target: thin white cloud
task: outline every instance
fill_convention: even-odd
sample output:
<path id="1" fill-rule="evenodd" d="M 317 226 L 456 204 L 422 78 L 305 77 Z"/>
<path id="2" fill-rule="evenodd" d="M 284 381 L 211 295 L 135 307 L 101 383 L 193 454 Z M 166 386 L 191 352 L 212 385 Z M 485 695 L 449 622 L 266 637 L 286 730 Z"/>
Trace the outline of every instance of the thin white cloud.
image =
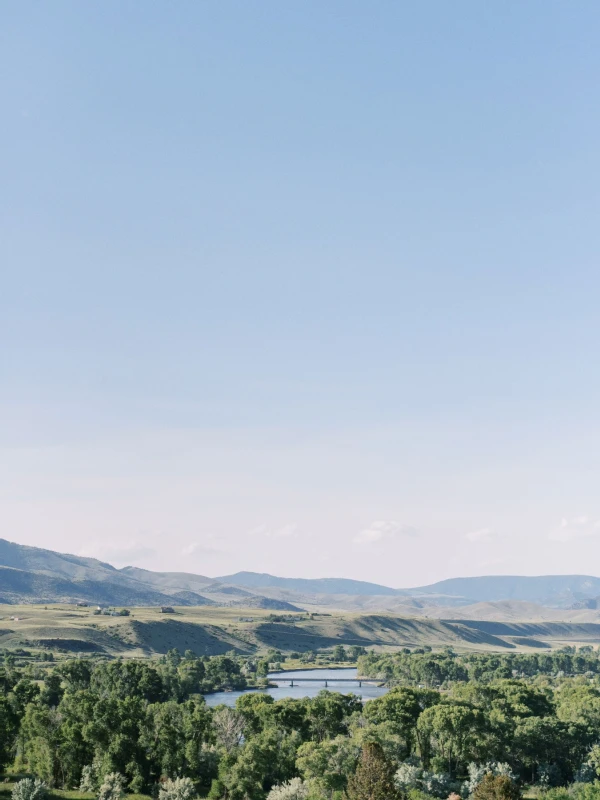
<path id="1" fill-rule="evenodd" d="M 213 533 L 209 535 L 205 536 L 203 541 L 194 541 L 185 546 L 181 550 L 181 554 L 185 556 L 212 556 L 226 552 L 213 544 L 217 540 Z"/>
<path id="2" fill-rule="evenodd" d="M 355 544 L 362 545 L 374 545 L 404 537 L 414 537 L 418 535 L 418 531 L 414 527 L 400 523 L 393 520 L 375 520 L 355 535 L 352 540 Z"/>
<path id="3" fill-rule="evenodd" d="M 272 528 L 262 524 L 254 528 L 248 532 L 248 536 L 259 536 L 271 539 L 278 539 L 295 538 L 298 533 L 298 526 L 294 523 L 287 523 L 282 526 L 277 528 Z"/>
<path id="4" fill-rule="evenodd" d="M 600 534 L 600 520 L 592 518 L 587 515 L 580 515 L 580 516 L 569 518 L 563 517 L 559 526 L 551 532 L 548 537 L 551 541 L 560 542 L 570 542 L 576 539 L 588 537 Z"/>
<path id="5" fill-rule="evenodd" d="M 465 533 L 464 538 L 471 542 L 486 542 L 490 541 L 495 538 L 496 535 L 492 529 L 487 527 Z"/>

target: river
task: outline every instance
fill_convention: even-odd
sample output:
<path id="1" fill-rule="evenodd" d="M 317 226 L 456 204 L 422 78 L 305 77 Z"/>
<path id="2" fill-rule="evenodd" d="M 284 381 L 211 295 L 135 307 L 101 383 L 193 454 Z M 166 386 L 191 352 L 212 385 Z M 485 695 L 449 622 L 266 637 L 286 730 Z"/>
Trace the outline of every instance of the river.
<path id="1" fill-rule="evenodd" d="M 276 700 L 288 697 L 296 698 L 313 697 L 326 688 L 323 683 L 327 680 L 327 689 L 334 692 L 357 695 L 365 700 L 376 698 L 386 693 L 388 689 L 370 684 L 363 683 L 360 688 L 357 683 L 349 683 L 339 682 L 340 679 L 356 679 L 357 673 L 356 668 L 344 668 L 340 669 L 321 669 L 299 670 L 269 673 L 269 681 L 286 681 L 275 688 L 260 690 L 253 689 L 241 691 L 219 692 L 205 695 L 205 699 L 208 706 L 215 706 L 221 704 L 231 706 L 235 705 L 237 698 L 249 692 L 260 691 L 271 696 Z M 312 680 L 303 682 L 303 678 Z M 320 682 L 312 682 L 317 678 Z M 294 684 L 290 686 L 292 679 Z"/>

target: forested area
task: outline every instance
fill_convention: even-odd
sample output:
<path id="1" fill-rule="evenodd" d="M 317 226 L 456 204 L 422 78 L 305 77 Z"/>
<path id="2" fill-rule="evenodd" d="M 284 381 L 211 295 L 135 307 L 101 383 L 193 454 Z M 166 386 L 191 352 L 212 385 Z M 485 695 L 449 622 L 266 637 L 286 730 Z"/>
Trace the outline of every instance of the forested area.
<path id="1" fill-rule="evenodd" d="M 161 662 L 73 660 L 54 666 L 41 681 L 7 663 L 0 671 L 0 766 L 9 773 L 39 778 L 49 787 L 79 789 L 103 800 L 113 800 L 122 790 L 159 796 L 164 800 L 189 800 L 194 796 L 233 800 L 343 800 L 372 800 L 446 798 L 452 795 L 479 800 L 513 800 L 531 783 L 557 800 L 567 793 L 576 800 L 600 800 L 600 680 L 593 669 L 575 677 L 537 675 L 517 678 L 496 672 L 506 665 L 502 656 L 466 656 L 457 658 L 445 653 L 438 656 L 467 670 L 482 669 L 480 677 L 447 682 L 443 690 L 402 685 L 365 704 L 356 696 L 323 691 L 315 698 L 275 700 L 256 691 L 242 695 L 234 707 L 208 708 L 202 695 L 207 686 L 242 685 L 245 679 L 236 660 L 225 655 L 209 659 L 172 655 Z M 406 653 L 395 656 L 362 656 L 361 666 L 402 662 L 408 657 Z M 437 655 L 417 652 L 410 657 L 437 661 Z"/>
<path id="2" fill-rule="evenodd" d="M 358 658 L 358 670 L 360 675 L 376 678 L 390 685 L 423 685 L 427 687 L 435 687 L 451 682 L 477 681 L 486 683 L 491 681 L 515 677 L 526 678 L 541 676 L 556 678 L 563 676 L 600 675 L 600 654 L 590 646 L 574 647 L 567 646 L 560 650 L 528 654 L 516 652 L 498 653 L 456 653 L 450 648 L 434 654 L 430 648 L 405 649 L 394 654 L 365 654 Z"/>

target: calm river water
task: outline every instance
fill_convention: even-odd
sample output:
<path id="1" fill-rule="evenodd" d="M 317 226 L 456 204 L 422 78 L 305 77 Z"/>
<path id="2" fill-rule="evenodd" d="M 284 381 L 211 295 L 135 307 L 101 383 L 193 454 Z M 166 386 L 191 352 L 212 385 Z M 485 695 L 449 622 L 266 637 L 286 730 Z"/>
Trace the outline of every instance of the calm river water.
<path id="1" fill-rule="evenodd" d="M 378 697 L 386 693 L 387 689 L 364 683 L 359 688 L 358 683 L 349 683 L 339 682 L 339 679 L 355 679 L 357 674 L 356 668 L 344 668 L 342 669 L 319 669 L 288 671 L 269 674 L 269 679 L 274 682 L 279 680 L 286 681 L 276 688 L 271 688 L 259 691 L 272 696 L 276 700 L 288 697 L 299 698 L 316 696 L 319 692 L 325 688 L 324 681 L 329 682 L 327 687 L 330 691 L 348 694 L 353 693 L 366 700 Z M 239 696 L 255 690 L 220 692 L 205 695 L 205 699 L 208 706 L 215 706 L 221 704 L 233 706 Z M 303 681 L 302 678 L 319 679 L 324 682 Z M 295 686 L 289 686 L 292 679 Z"/>

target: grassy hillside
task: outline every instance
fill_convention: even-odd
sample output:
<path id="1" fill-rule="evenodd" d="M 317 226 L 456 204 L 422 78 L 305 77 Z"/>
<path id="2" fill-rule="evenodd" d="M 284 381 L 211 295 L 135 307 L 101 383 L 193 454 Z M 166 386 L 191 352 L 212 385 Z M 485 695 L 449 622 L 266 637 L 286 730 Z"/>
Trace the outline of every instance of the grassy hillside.
<path id="1" fill-rule="evenodd" d="M 459 619 L 445 620 L 410 618 L 389 614 L 371 614 L 293 615 L 280 622 L 274 620 L 268 610 L 211 607 L 179 607 L 175 615 L 164 615 L 154 608 L 133 609 L 130 617 L 94 616 L 90 609 L 77 609 L 68 605 L 36 606 L 6 606 L 0 606 L 0 650 L 24 649 L 43 652 L 103 654 L 107 656 L 146 657 L 176 648 L 182 651 L 189 649 L 200 655 L 214 655 L 233 650 L 239 653 L 252 653 L 274 648 L 289 652 L 327 649 L 338 643 L 362 645 L 366 648 L 385 651 L 400 647 L 432 646 L 437 649 L 449 644 L 458 649 L 506 651 L 510 649 L 529 650 L 560 647 L 566 644 L 600 644 L 600 624 L 555 622 L 515 623 Z"/>

